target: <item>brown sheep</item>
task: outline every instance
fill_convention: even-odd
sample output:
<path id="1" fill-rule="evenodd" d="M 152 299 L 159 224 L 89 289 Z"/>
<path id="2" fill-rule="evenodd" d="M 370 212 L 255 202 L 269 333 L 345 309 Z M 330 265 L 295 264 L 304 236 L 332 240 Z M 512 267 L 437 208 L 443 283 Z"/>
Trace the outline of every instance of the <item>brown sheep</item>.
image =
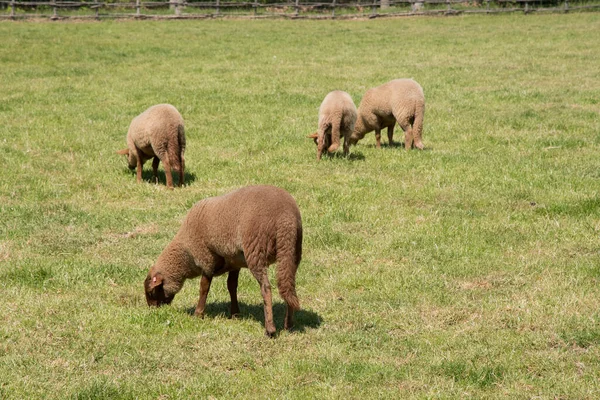
<path id="1" fill-rule="evenodd" d="M 340 138 L 344 137 L 344 155 L 347 155 L 349 151 L 349 140 L 357 118 L 357 109 L 350 95 L 343 91 L 336 90 L 327 94 L 320 106 L 319 110 L 318 131 L 307 137 L 314 139 L 317 144 L 317 160 L 320 160 L 322 154 L 326 147 L 328 152 L 332 153 L 338 149 L 340 144 Z"/>
<path id="2" fill-rule="evenodd" d="M 394 127 L 397 122 L 405 132 L 405 148 L 409 149 L 413 146 L 419 149 L 423 149 L 422 134 L 425 105 L 425 100 L 422 87 L 412 79 L 396 79 L 377 87 L 369 89 L 362 99 L 358 109 L 358 116 L 353 133 L 350 138 L 350 142 L 353 146 L 367 134 L 375 129 L 377 149 L 381 147 L 380 140 L 382 129 L 386 127 L 390 146 L 392 145 Z"/>
<path id="3" fill-rule="evenodd" d="M 162 161 L 164 166 L 168 188 L 173 188 L 173 179 L 171 173 L 171 168 L 179 172 L 179 186 L 183 185 L 185 164 L 184 154 L 186 145 L 183 118 L 174 106 L 167 104 L 160 104 L 151 107 L 133 119 L 130 125 L 126 138 L 128 148 L 116 152 L 127 156 L 129 168 L 133 169 L 137 167 L 137 181 L 141 183 L 143 164 L 148 160 L 153 158 L 152 166 L 154 179 L 158 183 L 158 177 L 157 173 L 159 162 Z"/>
<path id="4" fill-rule="evenodd" d="M 273 319 L 271 287 L 268 277 L 268 266 L 277 261 L 277 285 L 281 296 L 288 306 L 283 327 L 289 330 L 293 324 L 293 313 L 300 308 L 295 288 L 295 275 L 301 259 L 303 233 L 300 213 L 294 198 L 284 190 L 276 187 L 263 185 L 245 187 L 221 196 L 204 199 L 193 206 L 171 243 L 166 247 L 150 270 L 144 283 L 147 302 L 150 307 L 170 303 L 183 286 L 185 280 L 201 276 L 199 301 L 195 311 L 196 316 L 203 316 L 212 277 L 228 273 L 227 285 L 231 299 L 231 316 L 240 313 L 237 298 L 238 275 L 241 268 L 247 267 L 259 283 L 264 303 L 265 329 L 267 336 L 273 336 L 276 330 Z"/>

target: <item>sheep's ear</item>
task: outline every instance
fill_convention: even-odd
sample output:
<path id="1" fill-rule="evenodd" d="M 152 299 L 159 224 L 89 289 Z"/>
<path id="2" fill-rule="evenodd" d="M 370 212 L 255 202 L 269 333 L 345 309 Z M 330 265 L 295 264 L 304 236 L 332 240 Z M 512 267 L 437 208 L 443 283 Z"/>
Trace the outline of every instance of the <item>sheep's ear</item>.
<path id="1" fill-rule="evenodd" d="M 129 149 L 127 148 L 125 149 L 119 150 L 118 149 L 117 154 L 124 155 L 129 155 Z"/>
<path id="2" fill-rule="evenodd" d="M 318 136 L 317 132 L 316 132 L 312 134 L 307 136 L 307 138 L 313 139 L 317 139 L 318 137 Z"/>
<path id="3" fill-rule="evenodd" d="M 149 289 L 152 290 L 159 286 L 163 284 L 163 278 L 161 274 L 158 273 L 152 277 L 149 284 Z"/>

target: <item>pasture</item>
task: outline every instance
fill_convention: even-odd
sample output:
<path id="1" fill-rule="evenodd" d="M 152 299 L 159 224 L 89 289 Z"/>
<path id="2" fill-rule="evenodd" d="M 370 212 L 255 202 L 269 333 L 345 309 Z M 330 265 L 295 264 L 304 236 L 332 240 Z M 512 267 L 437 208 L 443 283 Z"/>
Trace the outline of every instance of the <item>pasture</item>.
<path id="1" fill-rule="evenodd" d="M 600 40 L 600 13 L 556 15 L 512 15 L 343 21 L 113 21 L 81 23 L 0 23 L 0 289 L 0 399 L 253 398 L 257 399 L 442 398 L 536 398 L 591 399 L 600 397 Z M 144 300 L 143 281 L 149 268 L 174 235 L 190 206 L 202 199 L 260 182 L 286 188 L 297 200 L 304 224 L 304 251 L 296 282 L 301 305 L 294 332 L 282 331 L 284 305 L 274 289 L 274 309 L 278 338 L 264 337 L 262 302 L 258 285 L 246 269 L 240 273 L 240 319 L 229 319 L 226 277 L 214 278 L 204 320 L 193 318 L 200 280 L 188 281 L 171 306 L 150 310 Z M 316 130 L 318 106 L 328 92 L 337 88 L 349 92 L 357 106 L 366 89 L 399 77 L 413 77 L 425 90 L 424 151 L 407 151 L 398 146 L 376 148 L 373 132 L 351 149 L 349 157 L 332 156 L 317 162 L 315 145 L 306 136 Z M 176 105 L 186 122 L 186 187 L 167 191 L 161 165 L 161 184 L 151 183 L 151 163 L 146 164 L 141 185 L 115 150 L 125 147 L 125 134 L 133 117 L 157 102 Z M 404 136 L 398 127 L 394 138 L 399 144 Z"/>

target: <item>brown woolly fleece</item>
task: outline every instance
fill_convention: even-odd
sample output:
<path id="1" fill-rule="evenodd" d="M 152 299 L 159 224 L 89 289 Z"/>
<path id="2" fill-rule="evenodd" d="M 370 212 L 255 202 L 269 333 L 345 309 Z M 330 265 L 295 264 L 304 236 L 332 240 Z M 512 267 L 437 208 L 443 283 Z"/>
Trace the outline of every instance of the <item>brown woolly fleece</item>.
<path id="1" fill-rule="evenodd" d="M 344 155 L 348 155 L 350 142 L 349 141 L 351 133 L 353 132 L 357 117 L 357 109 L 350 95 L 343 91 L 336 90 L 329 93 L 324 99 L 320 107 L 319 112 L 318 131 L 307 137 L 314 139 L 317 144 L 317 160 L 320 160 L 324 149 L 328 146 L 328 152 L 334 152 L 339 148 L 340 142 L 340 137 L 344 137 Z"/>
<path id="2" fill-rule="evenodd" d="M 362 99 L 358 109 L 358 116 L 353 133 L 350 138 L 351 144 L 355 144 L 367 134 L 375 129 L 377 148 L 380 148 L 381 129 L 387 128 L 389 143 L 392 145 L 394 127 L 397 121 L 405 133 L 405 148 L 409 149 L 413 146 L 419 149 L 423 149 L 422 138 L 423 123 L 425 108 L 425 100 L 422 87 L 415 81 L 411 79 L 396 79 L 377 87 L 369 89 Z"/>
<path id="3" fill-rule="evenodd" d="M 268 276 L 268 266 L 277 261 L 277 285 L 281 296 L 287 305 L 284 327 L 289 330 L 293 324 L 293 313 L 300 308 L 295 288 L 295 275 L 301 259 L 303 233 L 300 213 L 294 198 L 284 190 L 276 187 L 260 185 L 245 187 L 221 196 L 205 199 L 195 204 L 186 217 L 174 239 L 164 250 L 150 270 L 144 283 L 147 301 L 150 306 L 169 304 L 182 287 L 185 280 L 201 276 L 199 301 L 195 311 L 196 316 L 203 316 L 212 278 L 229 272 L 227 284 L 231 299 L 231 316 L 239 313 L 237 298 L 238 275 L 241 268 L 247 267 L 259 283 L 264 303 L 265 327 L 267 336 L 273 336 L 276 330 L 273 320 L 271 288 Z"/>
<path id="4" fill-rule="evenodd" d="M 171 169 L 179 172 L 179 187 L 184 183 L 184 173 L 185 165 L 184 154 L 186 145 L 183 118 L 174 106 L 167 104 L 160 104 L 151 107 L 133 119 L 130 125 L 126 138 L 128 148 L 116 152 L 127 156 L 130 170 L 137 167 L 137 181 L 141 182 L 143 164 L 148 160 L 153 158 L 152 164 L 155 181 L 158 182 L 157 170 L 160 161 L 162 161 L 165 169 L 167 187 L 172 188 L 173 184 Z"/>

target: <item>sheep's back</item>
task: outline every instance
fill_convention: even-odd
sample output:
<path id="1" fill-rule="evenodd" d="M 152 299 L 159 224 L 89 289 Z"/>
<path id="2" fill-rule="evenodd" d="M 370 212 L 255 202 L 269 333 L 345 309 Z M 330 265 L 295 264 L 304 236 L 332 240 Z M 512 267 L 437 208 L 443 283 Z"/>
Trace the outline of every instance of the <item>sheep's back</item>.
<path id="1" fill-rule="evenodd" d="M 278 230 L 282 226 L 287 226 L 287 229 L 301 229 L 301 219 L 299 210 L 295 201 L 291 195 L 284 190 L 273 186 L 261 185 L 245 187 L 221 196 L 205 199 L 195 204 L 182 227 L 182 234 L 191 237 L 194 242 L 203 244 L 223 256 L 231 256 L 244 249 L 244 243 L 250 241 L 258 241 L 268 247 L 275 238 Z"/>
<path id="2" fill-rule="evenodd" d="M 392 115 L 394 108 L 410 107 L 413 110 L 416 103 L 424 103 L 424 95 L 422 87 L 415 81 L 411 79 L 396 79 L 381 85 L 367 90 L 361 101 L 359 108 L 359 114 L 366 116 L 370 114 L 376 115 L 380 117 L 384 117 Z"/>
<path id="3" fill-rule="evenodd" d="M 424 93 L 422 87 L 415 81 L 411 79 L 397 79 L 389 82 L 390 97 L 394 102 L 403 101 L 420 101 L 424 100 Z"/>
<path id="4" fill-rule="evenodd" d="M 328 93 L 321 104 L 319 111 L 319 115 L 330 113 L 339 110 L 350 112 L 354 111 L 355 113 L 356 108 L 352 99 L 350 95 L 343 91 L 336 90 Z"/>
<path id="5" fill-rule="evenodd" d="M 356 120 L 357 110 L 355 105 L 350 95 L 343 91 L 336 90 L 329 93 L 328 94 L 323 101 L 319 109 L 319 125 L 330 124 L 334 121 L 337 120 L 347 121 Z"/>
<path id="6" fill-rule="evenodd" d="M 171 135 L 176 135 L 178 131 L 178 126 L 183 126 L 184 124 L 182 117 L 175 107 L 169 104 L 160 104 L 151 107 L 133 119 L 128 132 L 128 142 L 131 141 L 140 149 L 151 148 L 166 148 Z"/>

